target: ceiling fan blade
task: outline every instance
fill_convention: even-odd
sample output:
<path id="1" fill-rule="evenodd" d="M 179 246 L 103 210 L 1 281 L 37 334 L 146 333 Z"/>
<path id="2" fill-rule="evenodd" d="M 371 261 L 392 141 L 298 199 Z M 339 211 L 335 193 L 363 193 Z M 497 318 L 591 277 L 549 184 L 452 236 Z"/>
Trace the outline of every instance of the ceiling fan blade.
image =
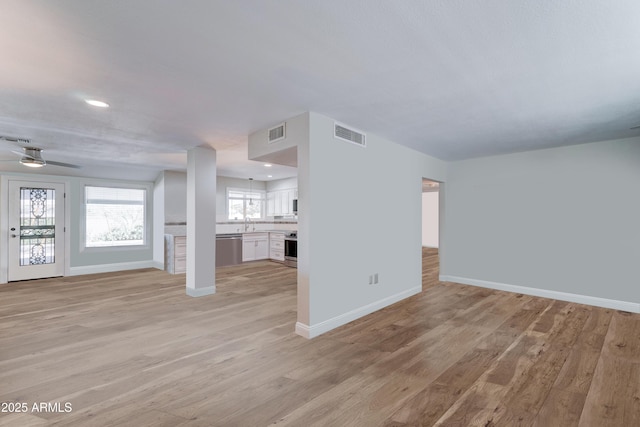
<path id="1" fill-rule="evenodd" d="M 27 154 L 24 152 L 20 152 L 11 150 L 11 152 L 15 154 L 20 156 L 21 157 L 26 157 L 30 159 L 34 159 L 35 161 L 35 157 L 32 156 Z"/>
<path id="2" fill-rule="evenodd" d="M 46 160 L 46 164 L 49 165 L 54 165 L 64 167 L 79 169 L 81 168 L 81 166 L 73 164 L 66 163 L 53 161 Z"/>

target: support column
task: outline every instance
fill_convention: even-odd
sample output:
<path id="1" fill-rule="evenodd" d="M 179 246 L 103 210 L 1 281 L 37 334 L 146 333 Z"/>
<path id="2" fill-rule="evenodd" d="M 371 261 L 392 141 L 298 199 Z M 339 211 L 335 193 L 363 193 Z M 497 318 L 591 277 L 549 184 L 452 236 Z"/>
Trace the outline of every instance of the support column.
<path id="1" fill-rule="evenodd" d="M 310 120 L 310 114 L 306 113 L 301 121 L 300 127 L 304 130 L 304 134 L 297 141 L 298 187 L 298 233 L 299 239 L 297 245 L 298 262 L 297 267 L 297 322 L 295 328 L 296 333 L 306 338 L 312 338 L 310 327 L 311 323 L 311 281 L 312 277 L 310 257 L 311 248 L 310 243 L 312 217 L 311 200 L 311 183 Z"/>
<path id="2" fill-rule="evenodd" d="M 188 149 L 187 182 L 187 257 L 186 294 L 193 297 L 198 297 L 215 293 L 216 205 L 216 151 L 207 146 Z M 165 203 L 172 203 L 168 199 Z"/>

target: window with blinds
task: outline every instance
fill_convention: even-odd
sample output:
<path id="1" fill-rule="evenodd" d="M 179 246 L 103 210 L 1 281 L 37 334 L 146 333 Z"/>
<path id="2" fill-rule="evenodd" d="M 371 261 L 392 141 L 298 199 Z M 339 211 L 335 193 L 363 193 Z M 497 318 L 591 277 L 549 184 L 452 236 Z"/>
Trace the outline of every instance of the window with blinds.
<path id="1" fill-rule="evenodd" d="M 146 233 L 145 212 L 146 189 L 85 186 L 85 247 L 104 247 L 144 245 Z"/>

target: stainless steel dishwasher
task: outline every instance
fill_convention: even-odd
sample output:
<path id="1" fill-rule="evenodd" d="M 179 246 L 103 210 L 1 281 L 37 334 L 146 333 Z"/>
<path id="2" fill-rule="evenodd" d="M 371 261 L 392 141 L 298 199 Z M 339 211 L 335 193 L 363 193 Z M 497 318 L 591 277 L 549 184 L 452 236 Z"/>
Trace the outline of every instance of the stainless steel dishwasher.
<path id="1" fill-rule="evenodd" d="M 242 263 L 242 234 L 236 234 L 220 234 L 216 235 L 216 267 L 233 265 Z"/>

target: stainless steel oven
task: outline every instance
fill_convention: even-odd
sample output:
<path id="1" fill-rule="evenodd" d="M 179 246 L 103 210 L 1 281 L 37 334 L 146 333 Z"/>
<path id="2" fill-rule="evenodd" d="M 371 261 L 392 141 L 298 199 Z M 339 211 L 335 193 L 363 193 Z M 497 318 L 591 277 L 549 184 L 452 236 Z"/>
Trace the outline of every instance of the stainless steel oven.
<path id="1" fill-rule="evenodd" d="M 287 266 L 297 268 L 297 232 L 289 232 L 285 233 L 284 242 L 284 255 L 285 259 L 284 264 Z"/>

